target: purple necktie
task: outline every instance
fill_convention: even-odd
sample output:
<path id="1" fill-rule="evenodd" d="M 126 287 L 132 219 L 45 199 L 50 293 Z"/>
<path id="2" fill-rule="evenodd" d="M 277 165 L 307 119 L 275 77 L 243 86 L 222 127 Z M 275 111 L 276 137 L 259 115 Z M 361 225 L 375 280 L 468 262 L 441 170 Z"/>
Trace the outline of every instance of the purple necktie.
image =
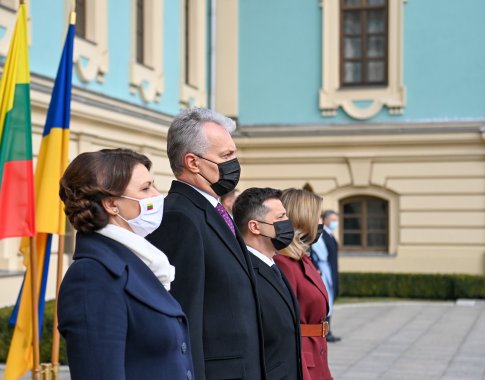
<path id="1" fill-rule="evenodd" d="M 235 236 L 235 228 L 232 220 L 228 213 L 222 205 L 219 202 L 215 208 L 224 220 L 230 229 L 233 235 Z"/>

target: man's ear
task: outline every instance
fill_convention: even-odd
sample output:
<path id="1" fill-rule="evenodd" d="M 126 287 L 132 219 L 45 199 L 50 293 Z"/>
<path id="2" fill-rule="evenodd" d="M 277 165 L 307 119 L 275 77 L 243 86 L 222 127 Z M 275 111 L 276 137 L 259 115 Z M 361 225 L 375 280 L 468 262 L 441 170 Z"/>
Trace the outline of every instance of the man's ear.
<path id="1" fill-rule="evenodd" d="M 108 214 L 114 216 L 118 214 L 119 212 L 118 205 L 117 207 L 117 202 L 114 198 L 108 197 L 110 198 L 104 198 L 101 200 L 101 204 L 102 206 Z"/>
<path id="2" fill-rule="evenodd" d="M 184 159 L 184 165 L 190 172 L 195 174 L 200 172 L 199 165 L 199 158 L 194 154 L 189 152 L 185 154 Z"/>
<path id="3" fill-rule="evenodd" d="M 258 222 L 254 220 L 250 220 L 247 225 L 250 232 L 255 235 L 259 235 L 261 234 Z"/>

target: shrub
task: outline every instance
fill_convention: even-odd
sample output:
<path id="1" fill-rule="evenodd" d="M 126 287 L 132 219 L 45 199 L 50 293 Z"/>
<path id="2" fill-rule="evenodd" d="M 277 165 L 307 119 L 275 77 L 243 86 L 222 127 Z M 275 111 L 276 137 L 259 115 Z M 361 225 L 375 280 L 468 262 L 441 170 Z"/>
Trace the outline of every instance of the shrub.
<path id="1" fill-rule="evenodd" d="M 341 288 L 340 296 L 347 297 L 391 297 L 424 299 L 441 300 L 455 300 L 459 298 L 485 298 L 485 276 L 481 276 L 458 274 L 441 274 L 383 273 L 340 273 Z"/>
<path id="2" fill-rule="evenodd" d="M 42 336 L 40 344 L 40 359 L 41 363 L 47 363 L 51 361 L 52 339 L 53 317 L 54 305 L 54 301 L 48 301 L 45 306 L 45 312 L 43 321 Z M 0 308 L 0 362 L 5 363 L 7 358 L 8 352 L 12 337 L 14 328 L 8 325 L 9 320 L 12 312 L 13 307 L 8 307 L 4 308 Z M 61 364 L 67 364 L 67 357 L 64 339 L 61 336 L 59 359 Z"/>

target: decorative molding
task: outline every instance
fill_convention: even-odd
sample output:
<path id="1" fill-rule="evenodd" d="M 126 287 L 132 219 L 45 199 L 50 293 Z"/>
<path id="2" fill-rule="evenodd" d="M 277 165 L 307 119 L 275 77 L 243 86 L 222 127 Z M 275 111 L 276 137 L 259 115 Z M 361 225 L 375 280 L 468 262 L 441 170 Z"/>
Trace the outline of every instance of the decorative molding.
<path id="1" fill-rule="evenodd" d="M 370 158 L 354 157 L 356 158 L 347 158 L 349 169 L 351 175 L 352 181 L 352 185 L 356 187 L 365 187 L 370 185 L 371 174 L 372 164 L 372 159 Z"/>
<path id="2" fill-rule="evenodd" d="M 321 0 L 322 10 L 322 38 L 323 44 L 322 55 L 322 75 L 323 81 L 319 96 L 320 111 L 324 117 L 334 117 L 340 106 L 348 115 L 355 119 L 362 120 L 368 119 L 378 114 L 385 105 L 391 115 L 399 115 L 404 112 L 406 93 L 403 81 L 403 8 L 405 0 L 389 0 L 389 7 L 388 74 L 388 86 L 380 87 L 354 88 L 341 88 L 340 83 L 340 55 L 335 53 L 340 51 L 340 1 L 332 0 Z M 355 103 L 360 101 L 370 102 L 369 106 L 363 107 L 359 106 Z"/>
<path id="3" fill-rule="evenodd" d="M 283 125 L 262 124 L 260 125 L 238 125 L 236 136 L 245 137 L 284 137 L 325 136 L 329 137 L 336 136 L 363 136 L 368 135 L 379 136 L 392 135 L 407 136 L 411 135 L 462 134 L 470 134 L 485 133 L 484 120 L 469 120 L 443 121 L 437 120 L 432 122 L 424 122 L 420 121 L 412 122 L 408 122 L 356 124 L 323 124 Z M 443 136 L 439 138 L 443 141 Z"/>
<path id="4" fill-rule="evenodd" d="M 130 65 L 130 92 L 134 94 L 138 93 L 144 102 L 158 102 L 164 89 L 163 56 L 163 14 L 164 4 L 163 0 L 145 0 L 144 7 L 144 45 L 145 61 L 143 65 L 136 61 L 136 0 L 132 0 L 132 57 Z"/>
<path id="5" fill-rule="evenodd" d="M 104 81 L 104 77 L 108 70 L 109 64 L 108 37 L 108 33 L 107 0 L 86 0 L 86 19 L 87 23 L 86 28 L 86 39 L 81 38 L 76 36 L 75 38 L 73 58 L 75 69 L 79 79 L 84 82 L 90 82 L 95 80 L 101 83 Z M 70 7 L 66 6 L 66 14 L 70 11 Z"/>

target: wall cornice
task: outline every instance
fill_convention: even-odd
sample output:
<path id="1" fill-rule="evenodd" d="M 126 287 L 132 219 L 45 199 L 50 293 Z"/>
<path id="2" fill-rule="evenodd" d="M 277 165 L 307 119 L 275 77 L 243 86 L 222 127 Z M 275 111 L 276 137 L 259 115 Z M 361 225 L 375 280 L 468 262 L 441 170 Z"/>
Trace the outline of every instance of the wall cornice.
<path id="1" fill-rule="evenodd" d="M 71 108 L 72 116 L 81 116 L 84 118 L 115 125 L 121 129 L 126 129 L 141 133 L 156 134 L 160 136 L 165 137 L 170 123 L 174 117 L 169 115 L 102 95 L 73 86 L 72 93 L 72 101 Z M 37 75 L 32 74 L 31 79 L 31 88 L 32 92 L 31 97 L 33 107 L 47 108 L 50 99 L 53 83 L 52 79 Z"/>

